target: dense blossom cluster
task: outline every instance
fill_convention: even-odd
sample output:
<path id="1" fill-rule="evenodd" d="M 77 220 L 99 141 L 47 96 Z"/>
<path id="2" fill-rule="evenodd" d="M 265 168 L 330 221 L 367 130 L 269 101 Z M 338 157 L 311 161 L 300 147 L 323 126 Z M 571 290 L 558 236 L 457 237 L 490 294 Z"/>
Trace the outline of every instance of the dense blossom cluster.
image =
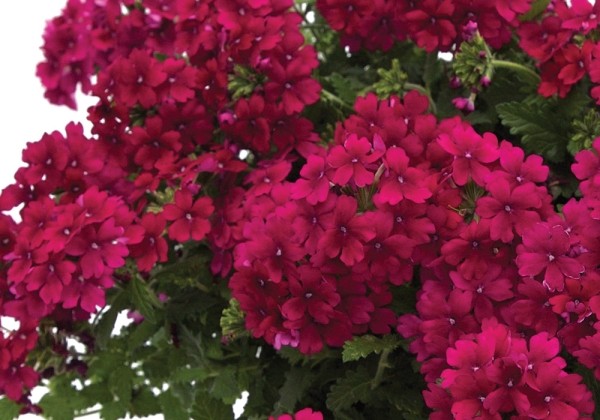
<path id="1" fill-rule="evenodd" d="M 504 142 L 498 146 L 495 136 L 484 135 L 477 141 L 469 140 L 464 130 L 454 128 L 453 136 L 441 133 L 437 140 L 440 147 L 453 155 L 451 178 L 458 187 L 470 180 L 480 189 L 474 204 L 473 220 L 469 223 L 461 222 L 439 233 L 439 257 L 421 266 L 422 289 L 417 302 L 417 315 L 405 315 L 399 318 L 398 331 L 406 337 L 414 337 L 411 348 L 422 363 L 421 370 L 430 385 L 428 404 L 443 411 L 449 408 L 455 418 L 472 418 L 475 413 L 484 411 L 491 418 L 500 418 L 499 413 L 511 413 L 536 418 L 556 417 L 575 418 L 593 411 L 590 398 L 581 392 L 569 395 L 554 390 L 565 386 L 559 381 L 566 380 L 575 390 L 580 378 L 563 373 L 564 361 L 542 366 L 543 373 L 533 368 L 534 344 L 558 336 L 564 348 L 588 367 L 596 368 L 598 352 L 596 321 L 598 316 L 596 302 L 598 289 L 598 220 L 592 217 L 594 188 L 590 187 L 597 172 L 598 156 L 592 151 L 581 152 L 573 169 L 582 182 L 583 200 L 572 199 L 563 206 L 561 217 L 554 212 L 546 188 L 539 185 L 547 178 L 548 170 L 537 156 L 524 157 L 523 151 Z M 543 362 L 558 354 L 558 340 L 553 338 L 552 344 L 537 344 L 542 348 L 557 348 Z M 442 377 L 441 385 L 448 393 L 439 391 L 435 382 Z M 505 344 L 494 343 L 500 335 Z M 509 346 L 519 348 L 516 354 Z"/>
<path id="2" fill-rule="evenodd" d="M 15 183 L 1 192 L 1 211 L 21 206 L 19 223 L 4 214 L 0 218 L 0 314 L 21 321 L 18 330 L 0 335 L 0 392 L 23 403 L 40 376 L 24 362 L 35 345 L 41 320 L 85 321 L 105 303 L 105 291 L 118 281 L 146 280 L 154 267 L 189 241 L 202 242 L 212 251 L 211 271 L 225 281 L 245 314 L 245 328 L 277 349 L 287 345 L 309 355 L 328 347 L 341 347 L 355 335 L 398 333 L 409 339 L 428 385 L 423 397 L 436 418 L 583 418 L 594 411 L 593 401 L 580 376 L 569 372 L 560 353 L 563 349 L 600 376 L 600 166 L 600 138 L 592 150 L 579 152 L 572 171 L 580 181 L 581 200 L 570 199 L 557 214 L 546 185 L 550 171 L 539 156 L 526 156 L 522 149 L 488 132 L 481 134 L 459 117 L 438 120 L 427 97 L 415 91 L 381 100 L 371 93 L 356 99 L 353 115 L 336 125 L 333 142 L 323 147 L 303 109 L 319 100 L 321 86 L 311 73 L 318 67 L 317 51 L 305 42 L 292 0 L 104 0 L 70 0 L 62 15 L 49 22 L 45 35 L 45 61 L 37 68 L 51 102 L 75 107 L 73 95 L 78 85 L 100 99 L 89 111 L 93 136 L 86 138 L 80 125 L 72 124 L 27 146 Z M 585 1 L 553 2 L 538 22 L 521 22 L 518 17 L 531 8 L 528 0 L 490 2 L 454 0 L 394 1 L 316 0 L 319 11 L 350 49 L 389 50 L 394 42 L 409 39 L 427 51 L 446 51 L 469 37 L 475 27 L 493 49 L 507 44 L 516 30 L 522 49 L 539 62 L 542 73 L 541 94 L 563 96 L 587 72 L 594 84 L 597 49 L 588 39 L 577 47 L 571 39 L 596 27 L 596 8 Z M 392 309 L 393 291 L 417 277 L 420 282 L 416 313 L 399 316 Z M 322 414 L 305 408 L 294 415 L 296 419 L 322 419 Z"/>
<path id="3" fill-rule="evenodd" d="M 519 15 L 528 11 L 531 6 L 531 0 L 520 0 L 491 2 L 459 0 L 426 0 L 418 2 L 408 0 L 386 1 L 346 0 L 317 0 L 317 7 L 332 28 L 342 34 L 341 42 L 355 52 L 361 48 L 372 50 L 380 49 L 387 52 L 395 42 L 411 39 L 420 47 L 429 52 L 436 51 L 448 51 L 456 44 L 460 44 L 472 27 L 479 28 L 486 41 L 495 48 L 499 48 L 511 40 L 511 29 L 520 26 Z"/>
<path id="4" fill-rule="evenodd" d="M 16 173 L 16 183 L 6 188 L 0 198 L 2 211 L 22 206 L 20 224 L 5 215 L 2 219 L 2 255 L 6 264 L 1 286 L 0 313 L 22 321 L 17 336 L 31 337 L 20 351 L 9 351 L 1 361 L 0 390 L 16 400 L 38 380 L 30 369 L 21 368 L 27 353 L 35 343 L 35 325 L 45 317 L 53 317 L 57 311 L 75 320 L 84 320 L 105 304 L 105 290 L 113 285 L 115 275 L 130 279 L 132 272 L 126 261 L 129 256 L 142 277 L 158 262 L 165 262 L 173 244 L 207 239 L 215 253 L 212 270 L 225 276 L 232 268 L 231 252 L 236 242 L 238 223 L 243 215 L 237 208 L 246 192 L 236 184 L 238 174 L 248 167 L 238 156 L 241 149 L 249 149 L 255 157 L 282 160 L 311 154 L 317 140 L 310 121 L 299 115 L 303 108 L 319 99 L 320 84 L 310 76 L 317 63 L 315 49 L 305 44 L 299 29 L 300 16 L 291 11 L 292 1 L 153 1 L 141 2 L 110 0 L 106 2 L 70 0 L 61 15 L 48 23 L 44 38 L 45 61 L 38 66 L 38 74 L 47 89 L 46 96 L 51 102 L 75 107 L 73 96 L 78 85 L 100 99 L 89 111 L 94 139 L 84 137 L 81 125 L 69 124 L 65 136 L 58 132 L 44 135 L 40 141 L 28 145 L 22 156 L 26 165 Z M 247 184 L 257 184 L 278 170 L 272 164 L 248 173 Z M 233 99 L 227 85 L 233 79 L 252 88 L 249 96 Z M 165 185 L 171 193 L 169 202 L 159 201 Z M 162 207 L 162 211 L 148 211 L 151 205 Z M 15 341 L 9 336 L 3 349 Z"/>
<path id="5" fill-rule="evenodd" d="M 524 23 L 517 31 L 521 48 L 532 58 L 536 61 L 541 73 L 541 82 L 537 91 L 542 95 L 547 96 L 557 95 L 563 98 L 568 94 L 572 87 L 587 75 L 594 85 L 590 92 L 596 103 L 600 103 L 600 66 L 600 47 L 593 33 L 599 24 L 600 5 L 596 3 L 592 5 L 586 0 L 575 0 L 570 6 L 563 0 L 554 2 L 552 8 L 548 8 L 540 20 Z"/>

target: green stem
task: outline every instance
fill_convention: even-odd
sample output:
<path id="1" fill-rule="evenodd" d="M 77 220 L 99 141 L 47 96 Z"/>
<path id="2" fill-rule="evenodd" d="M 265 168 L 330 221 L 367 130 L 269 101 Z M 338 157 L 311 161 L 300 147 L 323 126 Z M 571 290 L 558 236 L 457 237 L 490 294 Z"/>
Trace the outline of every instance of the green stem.
<path id="1" fill-rule="evenodd" d="M 421 85 L 408 82 L 404 84 L 404 90 L 416 90 L 423 94 L 428 98 L 432 114 L 436 114 L 437 112 L 437 108 L 429 90 Z"/>
<path id="2" fill-rule="evenodd" d="M 308 29 L 314 38 L 314 42 L 316 43 L 319 38 L 314 30 L 316 27 L 314 24 L 314 22 L 310 22 L 307 17 L 307 13 L 311 10 L 311 5 L 307 3 L 304 11 L 302 11 L 296 3 L 293 7 L 296 12 L 301 15 L 302 18 L 304 22 L 304 24 L 300 27 Z"/>
<path id="3" fill-rule="evenodd" d="M 373 390 L 378 387 L 382 380 L 385 369 L 390 366 L 388 363 L 388 358 L 391 353 L 392 349 L 386 349 L 382 351 L 378 364 L 376 373 L 371 383 L 371 389 Z"/>
<path id="4" fill-rule="evenodd" d="M 512 70 L 527 76 L 531 78 L 536 81 L 537 84 L 541 81 L 540 76 L 534 71 L 530 68 L 518 63 L 513 62 L 504 60 L 492 59 L 491 62 L 492 66 L 496 68 L 503 68 Z"/>
<path id="5" fill-rule="evenodd" d="M 85 417 L 96 414 L 98 414 L 103 410 L 100 408 L 98 409 L 96 409 L 84 412 L 75 416 L 74 418 L 76 419 L 81 417 Z"/>
<path id="6" fill-rule="evenodd" d="M 342 106 L 351 111 L 353 111 L 353 107 L 352 106 L 348 104 L 336 95 L 333 93 L 323 88 L 321 92 L 321 93 L 325 98 Z"/>

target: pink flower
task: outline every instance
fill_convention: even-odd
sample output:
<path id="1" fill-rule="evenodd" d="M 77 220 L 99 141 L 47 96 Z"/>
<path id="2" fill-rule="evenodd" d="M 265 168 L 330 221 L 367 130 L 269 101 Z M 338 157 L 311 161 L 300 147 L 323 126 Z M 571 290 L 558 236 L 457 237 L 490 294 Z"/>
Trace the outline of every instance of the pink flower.
<path id="1" fill-rule="evenodd" d="M 330 258 L 334 258 L 340 256 L 341 261 L 348 265 L 352 265 L 357 262 L 361 261 L 364 257 L 364 244 L 375 237 L 375 231 L 368 219 L 364 216 L 356 216 L 357 202 L 354 198 L 347 196 L 342 196 L 338 198 L 334 212 L 334 220 L 328 224 L 325 232 L 319 241 L 318 246 L 319 252 Z"/>
<path id="2" fill-rule="evenodd" d="M 569 239 L 567 234 L 561 226 L 550 226 L 545 223 L 537 223 L 523 235 L 523 244 L 518 246 L 516 262 L 519 268 L 519 274 L 523 276 L 535 276 L 544 272 L 543 284 L 550 290 L 563 291 L 565 277 L 578 279 L 585 269 L 577 260 L 568 256 L 569 248 Z"/>
<path id="3" fill-rule="evenodd" d="M 81 230 L 66 246 L 65 251 L 67 255 L 80 257 L 79 264 L 85 278 L 96 277 L 100 277 L 103 273 L 106 267 L 114 269 L 121 267 L 126 263 L 124 259 L 129 253 L 126 244 L 125 229 L 115 224 L 115 218 L 111 217 L 98 226 L 90 225 Z"/>
<path id="4" fill-rule="evenodd" d="M 374 178 L 374 172 L 371 164 L 378 160 L 383 153 L 380 151 L 373 151 L 371 142 L 366 138 L 360 138 L 355 134 L 351 134 L 344 142 L 343 146 L 337 145 L 330 149 L 327 159 L 328 164 L 335 170 L 331 179 L 333 183 L 340 185 L 346 185 L 351 179 L 359 187 L 363 187 L 372 183 Z"/>
<path id="5" fill-rule="evenodd" d="M 179 190 L 175 193 L 174 202 L 166 205 L 163 212 L 165 219 L 172 222 L 168 230 L 169 237 L 181 243 L 185 242 L 191 239 L 198 241 L 202 240 L 206 236 L 210 230 L 210 223 L 208 219 L 212 214 L 214 210 L 212 200 L 208 197 L 201 197 L 194 201 L 192 193 L 186 190 Z"/>
<path id="6" fill-rule="evenodd" d="M 525 229 L 533 225 L 541 220 L 540 215 L 534 210 L 541 207 L 542 202 L 537 193 L 535 184 L 531 183 L 522 184 L 512 188 L 507 181 L 500 179 L 487 183 L 486 188 L 489 192 L 490 196 L 482 197 L 477 200 L 477 204 L 476 213 L 483 218 L 491 220 L 490 227 L 490 238 L 493 240 L 500 240 L 503 242 L 508 243 L 512 241 L 514 237 L 513 231 L 522 236 Z"/>
<path id="7" fill-rule="evenodd" d="M 134 244 L 129 247 L 130 251 L 130 256 L 135 259 L 139 270 L 147 272 L 151 270 L 156 262 L 163 262 L 167 261 L 168 244 L 163 235 L 166 225 L 166 221 L 162 214 L 145 213 L 141 220 L 140 225 L 144 231 L 144 236 L 141 242 Z"/>
<path id="8" fill-rule="evenodd" d="M 479 136 L 471 126 L 467 126 L 463 124 L 457 124 L 448 134 L 444 133 L 440 134 L 438 138 L 438 144 L 447 152 L 454 156 L 454 160 L 452 164 L 452 176 L 457 185 L 461 186 L 466 184 L 470 178 L 479 185 L 484 185 L 485 178 L 490 171 L 486 164 L 495 162 L 499 156 L 497 140 L 496 136 L 491 133 L 484 133 L 483 137 Z"/>
<path id="9" fill-rule="evenodd" d="M 325 158 L 318 156 L 312 155 L 308 157 L 306 164 L 302 168 L 300 172 L 301 177 L 295 183 L 292 188 L 292 192 L 291 197 L 295 199 L 305 198 L 309 204 L 314 205 L 320 202 L 324 202 L 327 198 L 330 187 L 328 178 L 326 174 Z"/>
<path id="10" fill-rule="evenodd" d="M 289 288 L 291 296 L 281 307 L 281 313 L 287 320 L 294 321 L 302 319 L 305 315 L 309 315 L 316 323 L 327 324 L 333 316 L 334 309 L 340 301 L 340 297 L 332 283 L 324 281 L 322 275 L 319 270 L 305 266 L 298 268 L 298 277 L 293 277 L 289 279 Z"/>
<path id="11" fill-rule="evenodd" d="M 432 193 L 425 185 L 425 179 L 426 173 L 418 168 L 409 167 L 409 159 L 403 149 L 398 147 L 392 147 L 387 150 L 384 160 L 387 168 L 387 172 L 381 181 L 380 194 L 381 201 L 393 205 L 398 203 L 405 198 L 416 203 L 424 203 L 427 198 L 431 197 Z"/>

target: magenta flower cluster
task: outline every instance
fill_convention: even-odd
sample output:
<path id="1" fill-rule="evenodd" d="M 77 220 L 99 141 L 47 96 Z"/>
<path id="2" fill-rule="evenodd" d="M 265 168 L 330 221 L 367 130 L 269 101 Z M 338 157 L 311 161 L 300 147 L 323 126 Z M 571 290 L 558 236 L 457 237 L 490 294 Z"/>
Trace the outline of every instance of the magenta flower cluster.
<path id="1" fill-rule="evenodd" d="M 18 330 L 0 334 L 0 393 L 23 403 L 40 377 L 25 361 L 37 340 L 37 328 L 44 319 L 58 320 L 66 330 L 105 306 L 105 291 L 118 281 L 144 280 L 182 244 L 201 241 L 212 250 L 211 273 L 225 280 L 244 313 L 247 331 L 278 349 L 289 346 L 309 355 L 328 347 L 340 347 L 355 336 L 396 334 L 409 339 L 429 388 L 423 395 L 435 418 L 545 418 L 578 419 L 595 411 L 592 399 L 580 376 L 569 372 L 560 353 L 563 349 L 600 376 L 600 144 L 578 154 L 571 170 L 580 181 L 581 199 L 571 199 L 557 214 L 546 186 L 549 170 L 541 159 L 488 132 L 481 134 L 459 117 L 438 120 L 430 111 L 429 98 L 415 91 L 380 101 L 373 93 L 357 98 L 352 115 L 336 126 L 333 142 L 323 147 L 311 121 L 300 113 L 319 99 L 322 87 L 311 74 L 318 67 L 317 52 L 304 41 L 292 0 L 143 0 L 70 0 L 62 15 L 49 22 L 45 36 L 45 61 L 37 68 L 51 102 L 73 107 L 77 85 L 99 98 L 89 112 L 93 136 L 86 138 L 80 125 L 68 124 L 65 135 L 56 131 L 28 144 L 14 182 L 0 194 L 0 211 L 22 206 L 20 223 L 3 214 L 0 218 L 0 314 L 21 321 Z M 445 50 L 467 38 L 462 29 L 475 21 L 484 39 L 494 48 L 506 44 L 517 26 L 523 49 L 543 64 L 563 55 L 564 70 L 547 71 L 568 87 L 578 80 L 580 69 L 593 59 L 578 61 L 570 47 L 543 57 L 533 51 L 534 23 L 521 24 L 517 16 L 529 9 L 531 1 L 316 1 L 319 10 L 349 48 L 389 49 L 396 40 L 410 39 L 426 51 Z M 594 26 L 593 10 L 575 0 L 573 9 L 564 12 L 560 1 L 539 24 L 555 31 L 543 39 L 571 39 L 561 32 Z M 417 276 L 421 283 L 415 314 L 398 314 L 392 310 L 393 291 Z M 236 96 L 230 87 L 239 83 L 255 84 L 247 94 Z M 295 414 L 295 419 L 320 419 L 322 415 L 307 408 Z"/>

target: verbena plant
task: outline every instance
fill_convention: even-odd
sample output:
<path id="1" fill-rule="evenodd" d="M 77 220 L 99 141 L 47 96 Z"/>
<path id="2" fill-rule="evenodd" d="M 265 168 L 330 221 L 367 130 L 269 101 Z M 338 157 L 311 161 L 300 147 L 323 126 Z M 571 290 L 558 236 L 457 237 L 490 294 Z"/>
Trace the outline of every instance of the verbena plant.
<path id="1" fill-rule="evenodd" d="M 14 182 L 0 194 L 0 315 L 15 318 L 17 327 L 0 335 L 0 420 L 28 412 L 62 420 L 98 411 L 104 420 L 163 413 L 166 419 L 231 419 L 232 405 L 245 390 L 249 392 L 242 418 L 317 419 L 574 419 L 594 417 L 600 374 L 600 177 L 600 7 L 583 0 L 498 0 L 69 0 L 62 14 L 47 23 L 39 74 L 50 102 L 75 108 L 74 93 L 78 88 L 98 99 L 87 112 L 93 128 L 89 137 L 76 122 L 28 144 Z M 37 404 L 30 402 L 31 389 L 41 383 L 50 390 Z M 124 312 L 133 322 L 113 335 L 117 317 Z M 6 213 L 21 205 L 18 222 Z"/>

